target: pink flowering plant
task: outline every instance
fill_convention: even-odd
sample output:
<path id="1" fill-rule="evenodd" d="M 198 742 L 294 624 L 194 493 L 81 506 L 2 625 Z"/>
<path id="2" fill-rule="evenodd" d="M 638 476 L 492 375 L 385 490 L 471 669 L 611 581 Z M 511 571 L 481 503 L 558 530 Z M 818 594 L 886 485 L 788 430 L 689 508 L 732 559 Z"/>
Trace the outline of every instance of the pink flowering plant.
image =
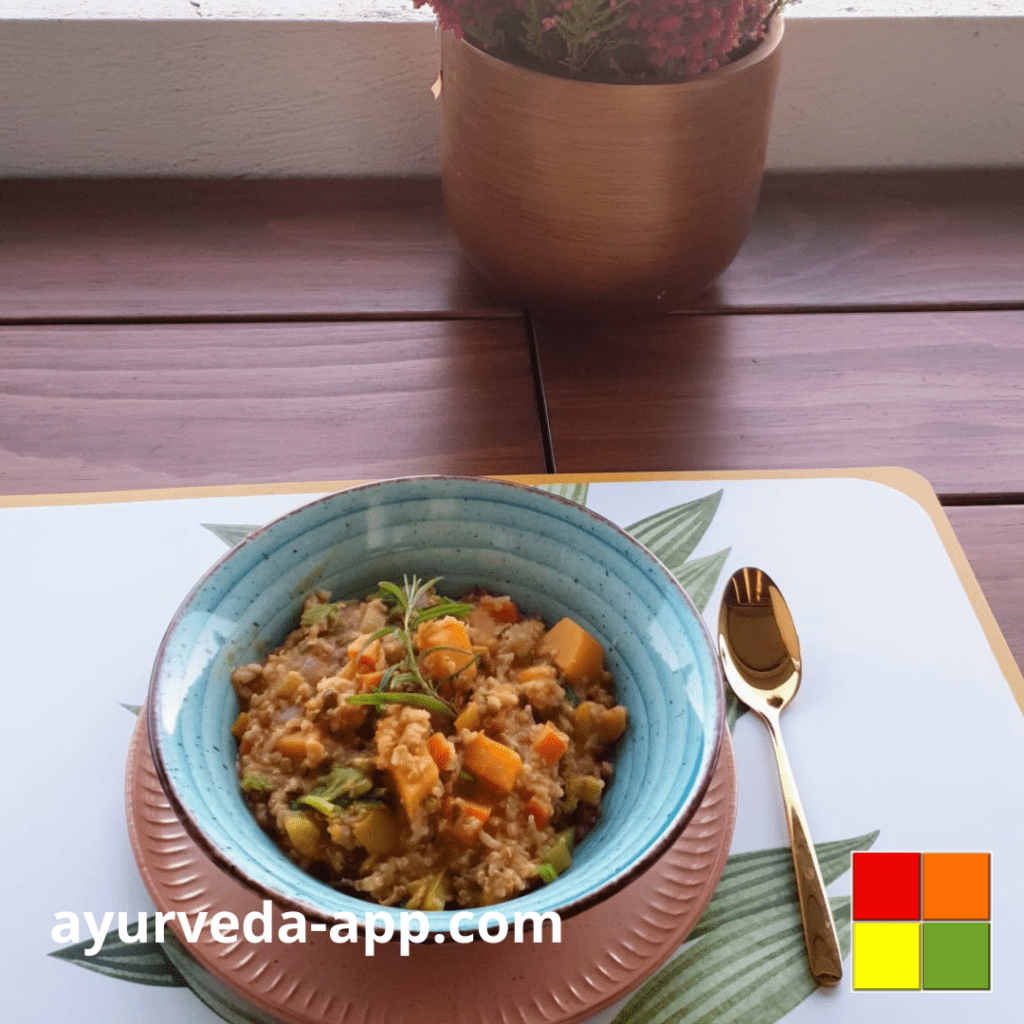
<path id="1" fill-rule="evenodd" d="M 790 0 L 413 0 L 414 7 L 431 6 L 441 26 L 497 57 L 544 72 L 584 80 L 608 82 L 648 82 L 681 81 L 730 63 L 752 50 L 764 36 L 769 22 Z"/>

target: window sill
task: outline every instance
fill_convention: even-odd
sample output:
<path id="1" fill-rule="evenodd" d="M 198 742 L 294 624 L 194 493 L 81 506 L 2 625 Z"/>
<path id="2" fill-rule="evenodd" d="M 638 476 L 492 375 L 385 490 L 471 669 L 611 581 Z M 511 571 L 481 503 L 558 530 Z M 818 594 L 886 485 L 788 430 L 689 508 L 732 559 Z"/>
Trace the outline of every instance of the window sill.
<path id="1" fill-rule="evenodd" d="M 440 108 L 428 91 L 438 72 L 433 19 L 399 0 L 349 0 L 345 4 L 286 0 L 266 14 L 254 0 L 152 0 L 144 20 L 132 15 L 138 0 L 16 0 L 0 0 L 0 91 L 6 113 L 0 124 L 0 176 L 125 175 L 228 176 L 232 177 L 434 175 L 439 169 L 438 136 Z M 1024 0 L 911 0 L 895 4 L 881 0 L 806 0 L 791 9 L 768 160 L 772 170 L 1024 166 L 1024 99 L 1018 87 L 1024 43 Z"/>

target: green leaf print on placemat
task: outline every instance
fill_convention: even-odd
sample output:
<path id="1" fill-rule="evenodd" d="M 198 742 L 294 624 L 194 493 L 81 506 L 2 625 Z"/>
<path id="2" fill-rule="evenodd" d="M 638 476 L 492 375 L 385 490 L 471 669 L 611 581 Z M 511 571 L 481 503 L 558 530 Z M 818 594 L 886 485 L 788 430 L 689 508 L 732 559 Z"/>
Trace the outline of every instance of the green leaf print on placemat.
<path id="1" fill-rule="evenodd" d="M 691 941 L 739 918 L 780 905 L 799 906 L 791 849 L 786 846 L 733 855 L 729 858 L 711 901 L 689 937 Z M 825 885 L 830 885 L 850 868 L 852 853 L 866 851 L 873 845 L 879 834 L 878 830 L 852 839 L 814 844 Z"/>
<path id="2" fill-rule="evenodd" d="M 747 915 L 722 925 L 689 946 L 641 988 L 614 1019 L 612 1024 L 733 1024 L 775 1024 L 818 988 L 809 968 L 798 906 L 781 905 Z M 851 937 L 849 896 L 830 899 L 843 958 L 849 954 Z"/>
<path id="3" fill-rule="evenodd" d="M 721 489 L 713 494 L 657 512 L 625 528 L 631 535 L 655 554 L 677 578 L 695 549 L 711 524 L 720 504 L 723 493 Z"/>
<path id="4" fill-rule="evenodd" d="M 239 543 L 256 530 L 261 528 L 257 525 L 225 524 L 209 524 L 203 523 L 202 526 L 223 541 L 227 546 L 232 547 Z"/>
<path id="5" fill-rule="evenodd" d="M 50 956 L 61 959 L 104 975 L 140 984 L 167 987 L 185 987 L 186 981 L 166 956 L 161 944 L 155 943 L 154 923 L 152 915 L 147 915 L 145 941 L 126 943 L 119 938 L 117 928 L 106 934 L 101 949 L 89 956 L 86 951 L 94 946 L 93 938 L 50 952 Z M 128 934 L 134 933 L 135 923 L 129 922 Z"/>
<path id="6" fill-rule="evenodd" d="M 570 482 L 568 483 L 559 483 L 538 485 L 537 489 L 543 490 L 586 507 L 588 496 L 589 484 L 584 482 Z"/>

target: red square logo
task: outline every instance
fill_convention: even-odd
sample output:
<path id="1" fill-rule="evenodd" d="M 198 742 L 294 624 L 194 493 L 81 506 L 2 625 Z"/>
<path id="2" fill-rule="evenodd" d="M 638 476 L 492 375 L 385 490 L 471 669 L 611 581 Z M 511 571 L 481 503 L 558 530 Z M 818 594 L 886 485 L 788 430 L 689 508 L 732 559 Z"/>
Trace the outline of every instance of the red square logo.
<path id="1" fill-rule="evenodd" d="M 853 919 L 858 920 L 919 920 L 921 915 L 921 889 L 920 870 L 921 858 L 919 853 L 891 852 L 868 852 L 853 853 Z"/>

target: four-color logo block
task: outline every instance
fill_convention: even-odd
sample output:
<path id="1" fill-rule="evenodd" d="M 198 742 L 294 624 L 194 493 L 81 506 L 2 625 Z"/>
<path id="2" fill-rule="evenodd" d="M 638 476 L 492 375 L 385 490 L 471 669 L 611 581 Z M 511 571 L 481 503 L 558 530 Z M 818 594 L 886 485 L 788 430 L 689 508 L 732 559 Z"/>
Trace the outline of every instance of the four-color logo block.
<path id="1" fill-rule="evenodd" d="M 853 853 L 853 989 L 989 990 L 990 986 L 990 855 L 986 853 L 945 853 L 863 852 Z"/>

